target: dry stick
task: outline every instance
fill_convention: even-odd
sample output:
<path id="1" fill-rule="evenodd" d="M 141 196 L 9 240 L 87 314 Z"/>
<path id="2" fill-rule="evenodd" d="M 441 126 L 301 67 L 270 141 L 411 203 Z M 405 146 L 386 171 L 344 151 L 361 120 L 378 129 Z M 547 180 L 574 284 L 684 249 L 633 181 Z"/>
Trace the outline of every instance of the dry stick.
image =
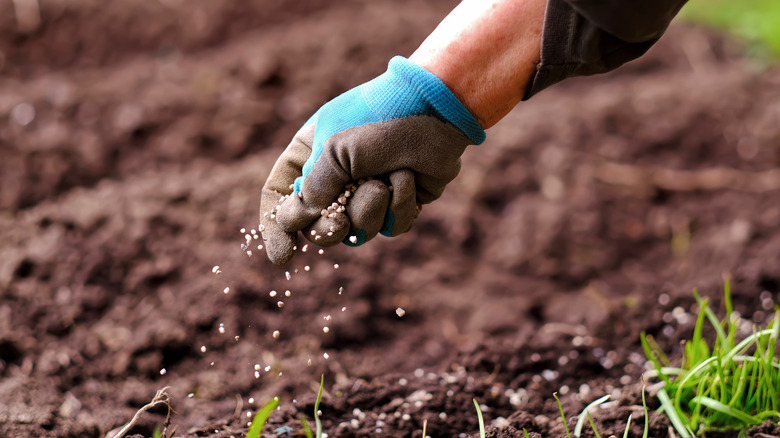
<path id="1" fill-rule="evenodd" d="M 237 420 L 240 418 L 240 414 L 243 408 L 243 400 L 241 396 L 242 395 L 236 394 L 236 407 L 234 411 L 233 420 Z"/>
<path id="2" fill-rule="evenodd" d="M 166 392 L 170 387 L 167 386 L 159 390 L 158 390 L 152 401 L 138 410 L 129 423 L 124 426 L 113 438 L 122 438 L 132 429 L 139 420 L 142 413 L 159 405 L 164 403 L 168 408 L 168 414 L 170 417 L 171 405 L 170 407 L 171 396 Z"/>
<path id="3" fill-rule="evenodd" d="M 780 189 L 780 172 L 778 168 L 762 171 L 753 172 L 721 167 L 697 170 L 679 170 L 605 162 L 598 165 L 595 170 L 596 178 L 603 182 L 610 184 L 644 188 L 655 188 L 672 191 L 696 191 L 728 189 L 760 193 Z"/>

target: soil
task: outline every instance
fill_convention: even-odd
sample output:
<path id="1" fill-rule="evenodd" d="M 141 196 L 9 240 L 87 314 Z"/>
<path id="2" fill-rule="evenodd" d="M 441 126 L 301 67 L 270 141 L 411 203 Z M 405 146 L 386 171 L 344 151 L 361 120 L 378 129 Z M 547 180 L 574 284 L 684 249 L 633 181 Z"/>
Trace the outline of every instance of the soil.
<path id="1" fill-rule="evenodd" d="M 410 233 L 394 239 L 379 238 L 359 248 L 340 247 L 300 254 L 288 269 L 271 265 L 257 248 L 251 258 L 241 251 L 242 227 L 255 228 L 260 188 L 272 164 L 298 127 L 325 101 L 383 71 L 390 56 L 410 53 L 456 2 L 439 0 L 361 1 L 129 0 L 118 2 L 39 0 L 41 23 L 19 27 L 10 1 L 0 7 L 0 436 L 99 437 L 124 424 L 164 386 L 172 397 L 170 425 L 176 436 L 243 437 L 252 414 L 275 395 L 282 400 L 265 429 L 266 436 L 302 435 L 301 416 L 311 422 L 321 374 L 325 380 L 321 419 L 328 436 L 421 436 L 424 422 L 431 437 L 477 436 L 478 425 L 472 397 L 480 402 L 492 437 L 565 435 L 552 393 L 557 392 L 571 423 L 586 404 L 608 393 L 614 400 L 592 414 L 603 435 L 620 434 L 632 412 L 634 434 L 642 433 L 641 375 L 646 362 L 638 339 L 641 330 L 652 334 L 673 360 L 680 360 L 680 341 L 691 334 L 694 286 L 719 306 L 724 275 L 732 279 L 735 307 L 748 322 L 765 323 L 780 292 L 780 180 L 780 71 L 741 57 L 739 44 L 701 29 L 676 26 L 643 58 L 611 74 L 567 81 L 522 104 L 488 134 L 488 142 L 465 152 L 462 172 L 439 201 L 426 207 Z M 165 423 L 166 407 L 144 413 L 132 433 L 148 437 Z M 669 422 L 651 409 L 651 436 L 668 436 Z M 777 434 L 780 429 L 768 423 L 747 435 Z"/>

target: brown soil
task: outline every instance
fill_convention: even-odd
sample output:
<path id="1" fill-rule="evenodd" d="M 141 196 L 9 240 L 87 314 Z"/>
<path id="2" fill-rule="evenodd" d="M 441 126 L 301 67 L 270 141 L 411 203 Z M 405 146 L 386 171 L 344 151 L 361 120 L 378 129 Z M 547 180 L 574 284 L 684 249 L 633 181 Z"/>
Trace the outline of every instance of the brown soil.
<path id="1" fill-rule="evenodd" d="M 424 420 L 431 437 L 473 436 L 478 431 L 472 397 L 482 403 L 490 436 L 517 437 L 522 428 L 546 436 L 564 435 L 552 393 L 557 391 L 570 418 L 601 395 L 612 394 L 616 401 L 593 414 L 604 435 L 620 432 L 631 412 L 639 434 L 642 422 L 640 330 L 650 332 L 675 359 L 693 321 L 673 308 L 691 309 L 693 286 L 718 302 L 724 273 L 733 277 L 735 306 L 749 321 L 764 322 L 766 298 L 777 299 L 780 291 L 780 180 L 780 74 L 739 58 L 735 45 L 701 30 L 676 27 L 644 58 L 610 75 L 569 81 L 525 103 L 488 133 L 487 143 L 467 150 L 461 174 L 438 202 L 426 208 L 410 234 L 356 248 L 341 247 L 299 255 L 290 281 L 258 251 L 249 259 L 241 249 L 241 227 L 256 227 L 259 189 L 273 162 L 296 129 L 321 103 L 381 72 L 390 56 L 409 53 L 453 5 L 453 1 L 335 2 L 128 0 L 119 2 L 39 0 L 42 24 L 24 32 L 18 30 L 11 1 L 0 5 L 0 431 L 0 436 L 98 437 L 125 423 L 164 386 L 170 387 L 176 436 L 243 437 L 250 414 L 273 396 L 281 397 L 281 409 L 271 416 L 267 436 L 284 436 L 284 425 L 301 434 L 300 416 L 311 417 L 320 375 L 326 375 L 321 417 L 328 436 L 420 436 Z M 132 433 L 148 436 L 165 420 L 166 409 L 156 409 L 143 417 Z M 668 422 L 653 412 L 651 436 L 667 436 Z M 293 291 L 282 309 L 268 291 Z M 752 435 L 780 432 L 767 424 Z"/>

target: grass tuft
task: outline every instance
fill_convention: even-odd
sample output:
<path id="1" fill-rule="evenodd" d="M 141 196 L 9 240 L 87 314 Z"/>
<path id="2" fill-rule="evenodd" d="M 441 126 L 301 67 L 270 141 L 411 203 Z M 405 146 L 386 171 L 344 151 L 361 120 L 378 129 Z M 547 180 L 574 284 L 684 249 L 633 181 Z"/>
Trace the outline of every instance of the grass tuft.
<path id="1" fill-rule="evenodd" d="M 664 411 L 678 434 L 684 438 L 710 431 L 738 430 L 761 423 L 768 419 L 780 417 L 778 410 L 780 403 L 780 366 L 777 361 L 776 346 L 780 332 L 780 310 L 775 309 L 775 315 L 766 328 L 761 330 L 754 328 L 753 334 L 736 343 L 737 322 L 732 313 L 730 284 L 727 279 L 724 286 L 724 306 L 728 315 L 721 321 L 709 305 L 709 301 L 700 297 L 697 291 L 693 291 L 699 310 L 692 338 L 684 344 L 682 362 L 679 368 L 673 367 L 658 346 L 648 334 L 642 333 L 641 342 L 647 356 L 655 368 L 646 375 L 659 378 L 664 383 L 657 395 Z M 708 342 L 704 335 L 707 323 L 715 335 L 714 342 Z"/>

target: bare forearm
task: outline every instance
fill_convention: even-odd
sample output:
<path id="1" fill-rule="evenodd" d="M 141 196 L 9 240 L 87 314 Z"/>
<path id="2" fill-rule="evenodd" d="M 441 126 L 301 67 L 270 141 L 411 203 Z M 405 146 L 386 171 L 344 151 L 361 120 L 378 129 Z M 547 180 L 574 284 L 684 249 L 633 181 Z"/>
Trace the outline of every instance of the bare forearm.
<path id="1" fill-rule="evenodd" d="M 539 62 L 544 13 L 547 0 L 463 0 L 408 59 L 439 77 L 473 114 L 485 129 L 493 126 L 521 101 Z"/>

